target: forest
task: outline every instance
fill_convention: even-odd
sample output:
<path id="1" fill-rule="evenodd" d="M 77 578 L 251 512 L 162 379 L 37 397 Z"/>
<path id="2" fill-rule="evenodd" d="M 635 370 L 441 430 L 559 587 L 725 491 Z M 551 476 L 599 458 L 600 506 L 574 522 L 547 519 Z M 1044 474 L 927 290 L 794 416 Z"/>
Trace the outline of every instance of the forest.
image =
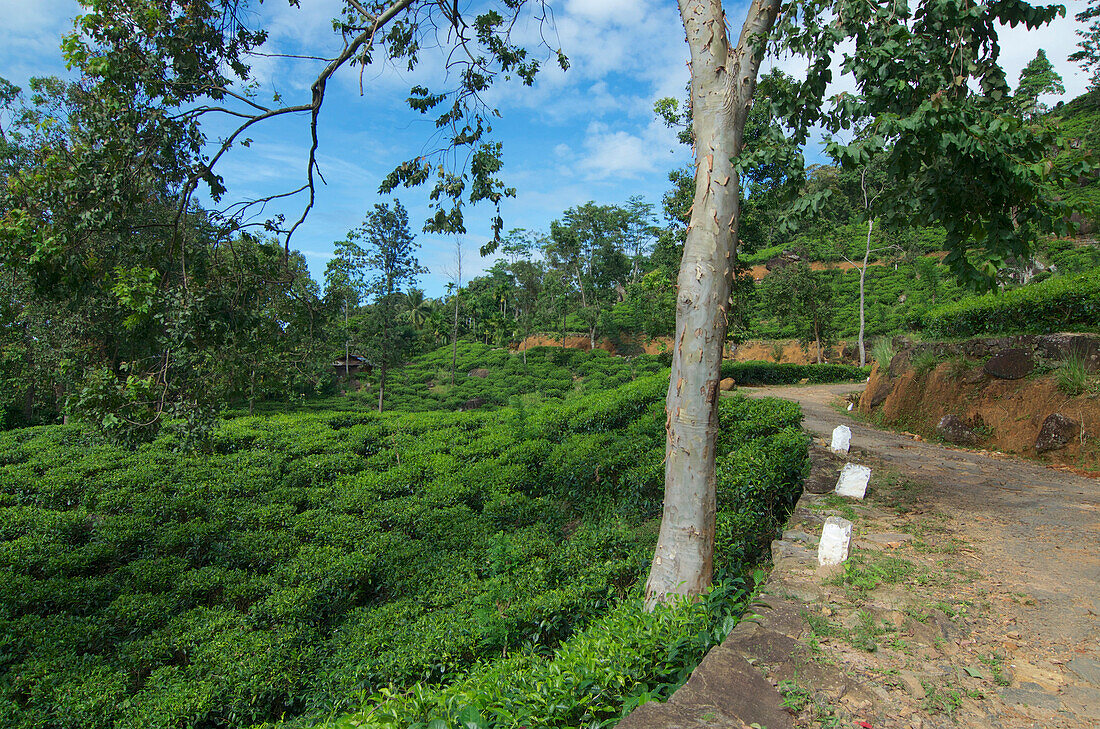
<path id="1" fill-rule="evenodd" d="M 311 87 L 312 101 L 293 107 L 243 91 L 267 31 L 249 26 L 233 0 L 82 0 L 83 13 L 61 45 L 72 77 L 33 77 L 22 88 L 0 77 L 0 726 L 98 729 L 112 727 L 609 727 L 643 702 L 665 700 L 753 606 L 769 550 L 802 490 L 810 444 L 796 403 L 717 392 L 719 379 L 745 386 L 866 380 L 875 342 L 1100 329 L 1100 184 L 1095 165 L 1100 143 L 1100 9 L 1083 10 L 1079 61 L 1094 77 L 1085 95 L 1045 106 L 1066 89 L 1042 50 L 1011 84 L 995 58 L 997 22 L 1039 28 L 1058 11 L 1012 2 L 971 12 L 961 3 L 920 3 L 895 18 L 892 2 L 844 6 L 833 33 L 821 30 L 832 3 L 763 3 L 769 52 L 798 52 L 813 60 L 804 79 L 773 69 L 755 77 L 764 50 L 742 38 L 753 77 L 734 156 L 669 171 L 662 199 L 592 200 L 562 209 L 544 230 L 512 228 L 500 214 L 503 164 L 483 95 L 500 76 L 529 86 L 541 68 L 508 31 L 525 2 L 505 0 L 477 15 L 446 2 L 345 2 L 333 26 L 342 46 Z M 285 112 L 312 120 L 303 220 L 319 191 L 315 141 L 328 81 L 343 63 L 369 65 L 379 56 L 415 69 L 433 22 L 454 32 L 463 58 L 457 89 L 411 88 L 407 105 L 434 118 L 453 157 L 413 158 L 386 175 L 358 225 L 338 241 L 319 281 L 292 238 L 302 219 L 252 215 L 273 199 L 235 201 L 216 165 L 255 125 Z M 678 466 L 675 421 L 694 406 L 705 410 L 712 506 L 703 588 L 654 588 Z M 703 149 L 707 126 L 687 98 L 659 98 L 651 113 L 689 149 Z M 871 51 L 848 63 L 860 92 L 824 97 L 834 45 L 851 36 Z M 736 349 L 751 342 L 781 350 L 781 340 L 796 340 L 815 364 L 734 361 Z M 476 203 L 495 209 L 493 238 L 478 251 L 463 249 L 464 215 Z M 730 252 L 724 274 L 699 257 L 702 213 L 716 220 L 734 210 L 712 249 Z M 961 72 L 933 64 L 909 85 L 899 59 L 925 52 L 967 59 Z M 456 240 L 453 261 L 426 260 L 422 240 L 442 233 Z M 202 125 L 235 102 L 239 130 L 221 138 Z M 425 185 L 433 216 L 421 226 L 403 205 Z M 713 331 L 689 325 L 685 302 L 705 302 Z M 450 283 L 434 296 L 423 283 L 429 268 L 447 268 Z M 805 161 L 811 129 L 826 133 L 818 163 Z M 718 186 L 730 193 L 713 211 L 702 205 Z M 486 264 L 464 278 L 461 263 L 477 253 Z M 550 63 L 568 69 L 568 49 L 552 49 Z M 693 384 L 692 365 L 708 366 L 704 388 Z M 946 30 L 925 27 L 940 12 Z"/>

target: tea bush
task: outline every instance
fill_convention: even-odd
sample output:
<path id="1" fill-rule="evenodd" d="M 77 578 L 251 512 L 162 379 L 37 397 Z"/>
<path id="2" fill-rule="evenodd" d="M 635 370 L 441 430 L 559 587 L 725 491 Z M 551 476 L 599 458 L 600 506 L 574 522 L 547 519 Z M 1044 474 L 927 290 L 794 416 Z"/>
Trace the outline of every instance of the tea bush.
<path id="1" fill-rule="evenodd" d="M 384 691 L 448 691 L 487 674 L 501 658 L 529 662 L 516 679 L 549 669 L 541 661 L 597 637 L 599 620 L 638 625 L 638 655 L 593 677 L 643 667 L 646 686 L 662 686 L 675 678 L 643 648 L 695 639 L 706 617 L 681 607 L 650 624 L 630 606 L 652 553 L 662 497 L 666 372 L 607 391 L 486 412 L 307 412 L 228 418 L 214 434 L 211 454 L 181 454 L 169 433 L 129 450 L 103 444 L 82 426 L 47 426 L 0 433 L 0 725 L 7 727 L 224 727 L 352 709 L 365 696 Z M 730 577 L 758 559 L 795 495 L 806 455 L 797 406 L 735 398 L 721 401 L 723 439 L 719 453 L 719 560 Z M 558 352 L 605 383 L 636 374 L 604 366 L 603 356 Z M 592 715 L 607 716 L 621 710 L 610 703 Z M 598 700 L 630 699 L 618 689 Z M 577 657 L 569 671 L 588 670 Z"/>
<path id="2" fill-rule="evenodd" d="M 930 310 L 925 317 L 926 331 L 933 336 L 958 337 L 1018 333 L 1046 333 L 1071 330 L 1096 330 L 1100 325 L 1100 269 L 1081 274 L 1049 279 L 1033 284 L 1010 290 L 971 297 Z"/>
<path id="3" fill-rule="evenodd" d="M 733 362 L 727 361 L 722 363 L 721 374 L 722 378 L 733 377 L 739 385 L 754 386 L 796 384 L 805 379 L 809 383 L 855 382 L 865 379 L 869 373 L 869 368 L 838 364 L 804 365 L 750 361 L 746 362 Z"/>

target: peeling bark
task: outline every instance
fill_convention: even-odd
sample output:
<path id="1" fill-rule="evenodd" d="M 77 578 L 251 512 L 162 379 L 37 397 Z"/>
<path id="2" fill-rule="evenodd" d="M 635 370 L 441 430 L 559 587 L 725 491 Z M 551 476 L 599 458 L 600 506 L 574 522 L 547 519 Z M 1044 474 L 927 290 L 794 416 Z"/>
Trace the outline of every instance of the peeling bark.
<path id="1" fill-rule="evenodd" d="M 678 0 L 691 54 L 691 103 L 696 149 L 696 191 L 678 280 L 677 317 L 670 384 L 666 402 L 666 463 L 664 508 L 659 538 L 646 587 L 646 604 L 649 609 L 670 595 L 697 595 L 709 589 L 712 578 L 716 508 L 716 473 L 715 454 L 720 367 L 726 334 L 739 215 L 739 180 L 732 164 L 741 149 L 744 126 L 755 89 L 762 52 L 756 39 L 769 33 L 779 8 L 779 0 L 753 0 L 736 47 L 731 47 L 721 0 Z"/>

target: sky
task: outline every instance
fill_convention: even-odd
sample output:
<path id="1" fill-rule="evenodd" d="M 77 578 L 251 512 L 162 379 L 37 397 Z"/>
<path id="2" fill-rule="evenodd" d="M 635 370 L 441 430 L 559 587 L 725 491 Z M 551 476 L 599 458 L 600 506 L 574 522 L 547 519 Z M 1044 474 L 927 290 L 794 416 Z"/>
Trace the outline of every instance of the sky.
<path id="1" fill-rule="evenodd" d="M 495 85 L 486 99 L 503 115 L 494 126 L 494 136 L 504 144 L 504 180 L 518 192 L 501 206 L 506 227 L 543 231 L 567 209 L 591 200 L 601 204 L 621 203 L 638 194 L 659 208 L 670 170 L 690 163 L 690 153 L 653 114 L 653 101 L 666 96 L 682 98 L 688 81 L 686 44 L 675 1 L 669 0 L 551 0 L 553 24 L 541 24 L 527 15 L 513 29 L 517 36 L 535 44 L 542 37 L 569 56 L 570 69 L 563 73 L 548 56 L 533 88 L 514 82 Z M 340 71 L 329 86 L 320 121 L 319 164 L 327 183 L 319 185 L 316 206 L 291 243 L 304 255 L 314 278 L 321 281 L 335 241 L 343 240 L 377 203 L 391 203 L 394 196 L 379 196 L 378 183 L 397 164 L 431 149 L 432 121 L 410 110 L 404 102 L 412 85 L 447 86 L 440 50 L 427 49 L 414 73 L 389 65 Z M 22 87 L 31 76 L 68 75 L 58 46 L 81 8 L 75 0 L 0 0 L 0 76 Z M 300 115 L 250 130 L 251 147 L 233 149 L 217 167 L 229 190 L 223 202 L 256 198 L 301 187 L 309 141 L 308 118 Z M 418 232 L 428 213 L 426 187 L 397 191 L 421 246 L 420 261 L 431 270 L 420 281 L 430 296 L 438 296 L 454 275 L 456 241 L 461 247 L 463 281 L 492 265 L 476 251 L 491 237 L 492 206 L 466 207 L 467 234 L 457 238 Z M 249 11 L 254 25 L 269 29 L 269 52 L 330 55 L 341 47 L 331 27 L 343 0 L 301 0 L 298 10 L 284 0 L 251 1 Z M 1002 29 L 1002 64 L 1011 82 L 1042 47 L 1064 80 L 1066 101 L 1084 92 L 1089 78 L 1067 58 L 1077 47 L 1075 14 L 1085 8 L 1084 0 L 1066 3 L 1067 16 L 1038 31 Z M 286 104 L 307 102 L 319 62 L 263 56 L 252 65 L 259 99 L 278 93 Z M 265 216 L 282 211 L 290 221 L 300 216 L 303 198 L 272 205 Z M 764 71 L 774 64 L 797 76 L 797 63 L 787 59 L 767 60 Z M 730 18 L 742 17 L 747 4 L 726 2 Z M 207 133 L 212 140 L 225 133 L 226 126 L 211 125 Z"/>

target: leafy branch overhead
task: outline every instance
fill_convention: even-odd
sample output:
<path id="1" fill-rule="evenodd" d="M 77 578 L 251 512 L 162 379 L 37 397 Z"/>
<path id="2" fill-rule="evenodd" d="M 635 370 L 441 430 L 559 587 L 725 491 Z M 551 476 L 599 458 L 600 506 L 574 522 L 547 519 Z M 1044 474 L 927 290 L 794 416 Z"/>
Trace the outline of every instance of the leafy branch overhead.
<path id="1" fill-rule="evenodd" d="M 1070 152 L 1069 142 L 1055 128 L 1023 120 L 999 61 L 998 25 L 1038 28 L 1066 12 L 1061 6 L 1033 6 L 1017 1 L 978 5 L 957 0 L 931 0 L 914 5 L 890 1 L 872 3 L 824 0 L 786 3 L 771 40 L 776 52 L 805 59 L 807 77 L 774 95 L 771 104 L 784 129 L 769 129 L 762 143 L 745 151 L 738 163 L 742 170 L 780 155 L 775 142 L 784 134 L 801 146 L 816 127 L 826 131 L 828 154 L 846 167 L 858 169 L 876 158 L 894 184 L 879 205 L 879 217 L 892 224 L 941 225 L 947 230 L 947 263 L 963 281 L 980 288 L 992 282 L 991 272 L 1011 258 L 1024 256 L 1040 232 L 1068 233 L 1069 208 L 1060 194 L 1093 168 L 1093 161 L 1079 153 L 1056 167 L 1050 160 L 1051 150 Z M 855 93 L 842 92 L 825 99 L 836 69 L 855 85 Z M 823 204 L 820 198 L 807 195 L 795 206 L 810 214 Z"/>
<path id="2" fill-rule="evenodd" d="M 333 23 L 335 44 L 327 55 L 291 56 L 319 66 L 308 100 L 286 105 L 276 93 L 270 103 L 260 97 L 251 67 L 257 57 L 269 54 L 267 30 L 249 27 L 249 4 L 240 0 L 197 0 L 182 5 L 172 0 L 83 0 L 87 10 L 63 45 L 68 62 L 183 139 L 174 191 L 177 198 L 177 224 L 187 210 L 200 183 L 217 203 L 227 192 L 216 165 L 236 146 L 250 146 L 249 129 L 274 118 L 290 115 L 307 117 L 311 139 L 302 186 L 279 194 L 230 204 L 218 213 L 227 229 L 258 225 L 285 236 L 286 244 L 314 205 L 318 182 L 326 182 L 318 158 L 318 127 L 329 81 L 344 68 L 360 68 L 360 93 L 366 93 L 361 76 L 366 67 L 390 62 L 412 70 L 422 63 L 425 52 L 450 48 L 437 75 L 447 87 L 433 90 L 419 84 L 410 90 L 408 106 L 421 114 L 435 114 L 435 132 L 425 152 L 399 165 L 381 183 L 380 192 L 421 185 L 435 178 L 430 197 L 434 213 L 424 228 L 438 232 L 465 232 L 463 204 L 488 201 L 497 207 L 492 226 L 498 237 L 503 225 L 498 207 L 502 199 L 516 193 L 499 179 L 503 148 L 491 139 L 491 120 L 500 114 L 482 98 L 495 81 L 514 79 L 531 86 L 540 68 L 540 61 L 512 38 L 513 25 L 524 16 L 546 24 L 549 13 L 542 0 L 497 0 L 474 15 L 447 0 L 346 1 Z M 288 224 L 279 216 L 257 222 L 268 202 L 293 196 L 304 199 L 301 215 Z M 231 121 L 236 125 L 223 139 L 208 140 L 200 124 L 213 117 Z M 569 67 L 563 52 L 541 43 L 562 69 Z"/>

